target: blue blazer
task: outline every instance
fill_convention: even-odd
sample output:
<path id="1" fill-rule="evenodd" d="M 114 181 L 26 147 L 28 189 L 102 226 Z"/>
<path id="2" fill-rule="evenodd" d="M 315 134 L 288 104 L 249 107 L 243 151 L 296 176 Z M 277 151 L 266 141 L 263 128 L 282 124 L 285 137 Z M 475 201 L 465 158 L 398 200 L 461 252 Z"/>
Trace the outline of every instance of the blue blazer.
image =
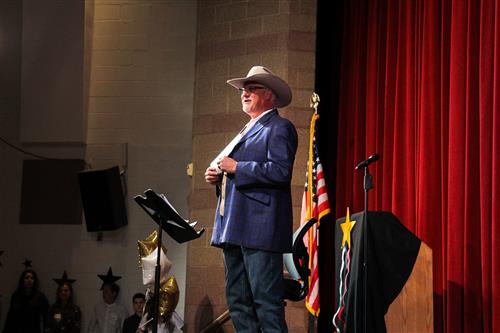
<path id="1" fill-rule="evenodd" d="M 292 234 L 293 222 L 290 184 L 297 145 L 297 133 L 293 124 L 288 120 L 279 116 L 277 110 L 272 110 L 261 118 L 241 139 L 229 156 L 238 162 L 235 174 L 228 175 L 226 181 L 224 216 L 220 216 L 219 209 L 221 199 L 219 186 L 217 186 L 218 201 L 211 241 L 212 245 L 221 247 L 226 243 L 252 248 L 276 252 L 291 252 L 292 246 Z"/>

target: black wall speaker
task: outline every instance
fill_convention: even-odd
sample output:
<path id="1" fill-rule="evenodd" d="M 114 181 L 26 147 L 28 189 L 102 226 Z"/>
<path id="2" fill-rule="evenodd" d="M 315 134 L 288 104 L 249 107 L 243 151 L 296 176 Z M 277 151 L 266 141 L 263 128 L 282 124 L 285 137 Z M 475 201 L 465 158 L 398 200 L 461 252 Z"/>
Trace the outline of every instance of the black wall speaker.
<path id="1" fill-rule="evenodd" d="M 128 225 L 124 198 L 119 168 L 114 166 L 113 168 L 98 170 L 89 170 L 83 171 L 78 174 L 79 178 L 80 190 L 84 213 L 88 232 L 105 231 L 116 230 L 123 226 Z"/>

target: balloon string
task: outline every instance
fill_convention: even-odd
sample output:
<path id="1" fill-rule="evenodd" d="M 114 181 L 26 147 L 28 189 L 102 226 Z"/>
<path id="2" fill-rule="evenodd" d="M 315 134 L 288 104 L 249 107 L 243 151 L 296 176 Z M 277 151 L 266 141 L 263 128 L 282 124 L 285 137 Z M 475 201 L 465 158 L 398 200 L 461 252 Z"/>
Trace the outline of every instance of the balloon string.
<path id="1" fill-rule="evenodd" d="M 142 330 L 147 324 L 153 320 L 153 318 L 150 318 L 150 319 L 139 326 L 139 330 L 140 329 Z"/>

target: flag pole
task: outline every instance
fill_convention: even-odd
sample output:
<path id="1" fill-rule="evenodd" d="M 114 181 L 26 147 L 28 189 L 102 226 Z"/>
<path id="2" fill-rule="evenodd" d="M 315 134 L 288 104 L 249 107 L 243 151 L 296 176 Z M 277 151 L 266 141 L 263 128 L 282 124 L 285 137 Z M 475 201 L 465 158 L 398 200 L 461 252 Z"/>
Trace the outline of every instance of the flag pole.
<path id="1" fill-rule="evenodd" d="M 307 283 L 309 288 L 306 298 L 306 307 L 309 313 L 308 320 L 308 333 L 314 333 L 316 329 L 315 321 L 318 316 L 320 311 L 318 255 L 320 222 L 321 218 L 330 212 L 330 210 L 323 171 L 319 156 L 316 138 L 316 123 L 319 118 L 318 110 L 319 96 L 313 92 L 311 99 L 310 107 L 314 109 L 310 124 L 307 168 L 305 190 L 304 188 L 303 204 L 301 212 L 301 224 L 308 223 L 312 220 L 316 221 L 312 227 L 308 230 L 307 235 L 304 240 L 308 249 L 309 259 L 308 267 L 310 272 Z"/>
<path id="2" fill-rule="evenodd" d="M 318 110 L 317 110 L 320 100 L 319 95 L 314 92 L 313 91 L 311 98 L 310 107 L 314 109 L 315 112 L 313 113 L 318 114 Z"/>
<path id="3" fill-rule="evenodd" d="M 314 109 L 314 113 L 312 117 L 310 132 L 309 149 L 309 159 L 313 156 L 313 140 L 312 136 L 315 130 L 314 129 L 316 119 L 319 115 L 318 114 L 318 107 L 320 100 L 319 95 L 314 92 L 311 94 L 310 107 Z M 308 207 L 306 220 L 311 219 L 313 214 L 312 209 L 313 195 L 312 186 L 313 178 L 312 180 L 313 168 L 313 161 L 309 160 L 307 166 L 308 168 L 308 193 L 309 197 L 308 199 L 311 204 Z M 315 333 L 315 316 L 308 310 L 308 333 Z M 309 260 L 309 268 L 311 271 L 311 260 Z M 309 244 L 309 248 L 310 250 L 313 244 Z M 310 242 L 312 237 L 308 237 Z M 318 225 L 319 225 L 319 220 L 317 221 Z"/>

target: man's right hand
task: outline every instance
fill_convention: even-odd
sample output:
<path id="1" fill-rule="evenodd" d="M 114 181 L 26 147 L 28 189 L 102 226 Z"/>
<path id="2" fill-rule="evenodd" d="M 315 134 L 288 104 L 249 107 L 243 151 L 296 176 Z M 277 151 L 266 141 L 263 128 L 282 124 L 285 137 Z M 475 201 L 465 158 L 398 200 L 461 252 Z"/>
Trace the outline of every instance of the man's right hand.
<path id="1" fill-rule="evenodd" d="M 206 170 L 205 174 L 205 178 L 206 182 L 211 184 L 214 185 L 220 183 L 222 178 L 222 175 L 217 173 L 217 172 L 216 168 L 212 167 L 208 167 Z"/>

